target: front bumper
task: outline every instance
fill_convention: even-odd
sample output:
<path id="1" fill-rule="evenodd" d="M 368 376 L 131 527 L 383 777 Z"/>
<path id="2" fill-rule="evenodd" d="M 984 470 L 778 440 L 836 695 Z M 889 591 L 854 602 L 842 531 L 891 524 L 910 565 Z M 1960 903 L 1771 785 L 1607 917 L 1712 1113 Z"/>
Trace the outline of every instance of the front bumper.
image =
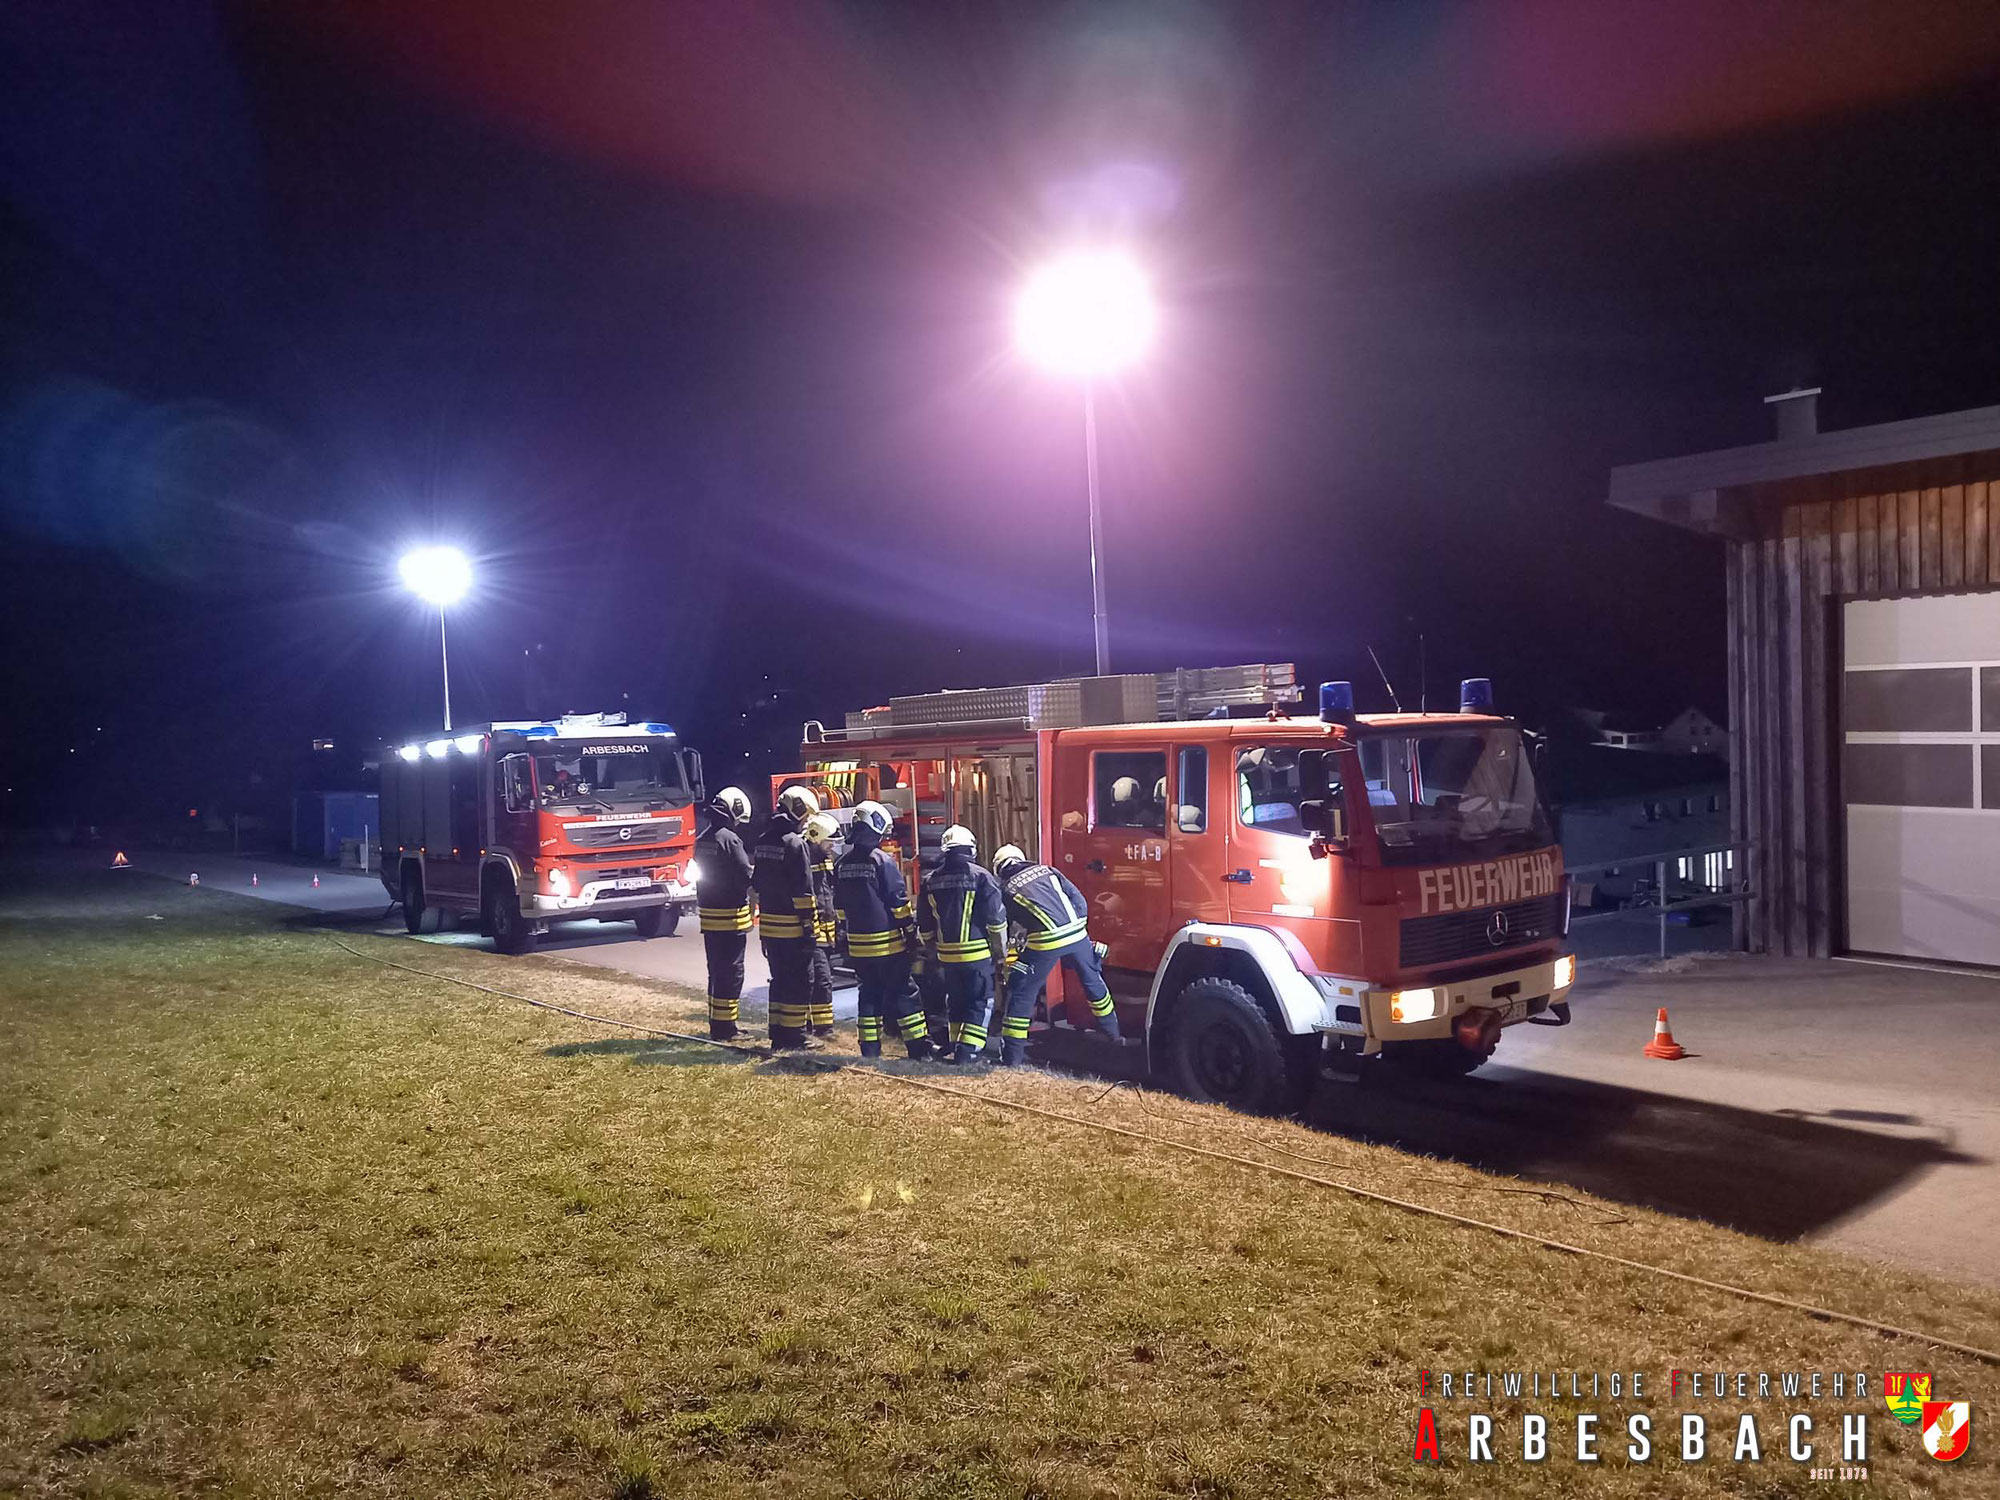
<path id="1" fill-rule="evenodd" d="M 529 895 L 524 903 L 528 915 L 542 918 L 628 915 L 645 908 L 671 905 L 693 908 L 695 901 L 695 887 L 679 881 L 650 882 L 645 888 L 620 888 L 612 879 L 586 883 L 575 895 L 564 896 L 542 891 Z"/>
<path id="2" fill-rule="evenodd" d="M 1576 965 L 1573 955 L 1563 955 L 1506 971 L 1427 985 L 1414 983 L 1399 990 L 1370 990 L 1362 997 L 1366 1051 L 1376 1051 L 1382 1043 L 1452 1037 L 1457 1019 L 1472 1010 L 1497 1012 L 1502 1028 L 1543 1017 L 1554 1007 L 1565 1004 L 1574 984 Z M 1437 992 L 1436 1013 L 1421 1020 L 1397 1020 L 1394 1013 L 1396 996 L 1427 988 Z"/>

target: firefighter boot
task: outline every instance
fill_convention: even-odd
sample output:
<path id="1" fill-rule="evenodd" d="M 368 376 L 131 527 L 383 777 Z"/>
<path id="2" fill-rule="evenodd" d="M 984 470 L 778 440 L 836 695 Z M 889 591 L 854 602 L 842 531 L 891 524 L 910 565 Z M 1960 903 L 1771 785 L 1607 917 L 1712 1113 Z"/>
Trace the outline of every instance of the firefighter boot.
<path id="1" fill-rule="evenodd" d="M 1111 998 L 1108 994 L 1100 999 L 1091 1001 L 1091 1005 L 1097 1028 L 1108 1039 L 1113 1042 L 1122 1042 L 1122 1031 Z"/>
<path id="2" fill-rule="evenodd" d="M 861 1056 L 865 1059 L 878 1058 L 882 1056 L 882 1022 L 879 1016 L 865 1014 L 858 1017 L 857 1026 Z"/>
<path id="3" fill-rule="evenodd" d="M 1001 1066 L 1011 1067 L 1024 1065 L 1027 1061 L 1027 1042 L 1010 1036 L 1003 1038 L 999 1060 Z"/>

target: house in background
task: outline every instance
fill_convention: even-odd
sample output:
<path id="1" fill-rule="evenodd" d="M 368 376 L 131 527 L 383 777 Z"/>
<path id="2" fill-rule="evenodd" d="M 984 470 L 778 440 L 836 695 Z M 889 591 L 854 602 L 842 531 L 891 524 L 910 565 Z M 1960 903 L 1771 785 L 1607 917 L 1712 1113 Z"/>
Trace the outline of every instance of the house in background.
<path id="1" fill-rule="evenodd" d="M 1564 715 L 1570 730 L 1596 743 L 1613 748 L 1684 754 L 1712 755 L 1727 759 L 1728 743 L 1727 731 L 1700 709 L 1691 705 L 1662 727 L 1630 716 L 1597 709 L 1570 709 Z"/>
<path id="2" fill-rule="evenodd" d="M 1581 872 L 1572 893 L 1579 910 L 1617 908 L 1651 896 L 1658 884 L 1658 857 L 1669 856 L 1668 883 L 1676 899 L 1702 890 L 1721 891 L 1734 884 L 1737 866 L 1733 855 L 1718 847 L 1729 842 L 1729 764 L 1718 756 L 1682 751 L 1661 745 L 1656 741 L 1641 748 L 1608 740 L 1553 733 L 1541 774 L 1567 866 Z M 1587 724 L 1589 715 L 1573 716 L 1572 723 Z"/>

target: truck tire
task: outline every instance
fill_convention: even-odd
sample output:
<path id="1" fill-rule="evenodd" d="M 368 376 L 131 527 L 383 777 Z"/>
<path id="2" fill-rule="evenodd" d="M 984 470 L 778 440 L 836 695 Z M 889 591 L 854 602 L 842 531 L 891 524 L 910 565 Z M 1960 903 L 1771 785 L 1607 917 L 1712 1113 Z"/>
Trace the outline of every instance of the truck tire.
<path id="1" fill-rule="evenodd" d="M 522 914 L 514 881 L 504 875 L 494 875 L 485 882 L 484 920 L 492 935 L 496 951 L 504 954 L 519 955 L 533 952 L 539 937 L 533 922 Z"/>
<path id="2" fill-rule="evenodd" d="M 402 903 L 406 930 L 411 936 L 439 930 L 442 913 L 434 909 L 427 910 L 424 904 L 425 892 L 421 867 L 413 865 L 404 872 L 402 888 Z"/>
<path id="3" fill-rule="evenodd" d="M 1467 1048 L 1453 1038 L 1433 1039 L 1384 1044 L 1381 1055 L 1385 1062 L 1412 1075 L 1433 1078 L 1455 1078 L 1469 1075 L 1491 1057 L 1497 1045 L 1497 1038 L 1482 1048 Z"/>
<path id="4" fill-rule="evenodd" d="M 1214 1102 L 1251 1113 L 1285 1114 L 1302 1107 L 1312 1073 L 1300 1066 L 1296 1053 L 1249 991 L 1229 980 L 1213 976 L 1196 979 L 1179 992 L 1167 1021 L 1168 1074 L 1175 1090 L 1200 1102 Z"/>
<path id="5" fill-rule="evenodd" d="M 638 936 L 643 939 L 673 936 L 679 925 L 681 910 L 678 906 L 666 905 L 659 907 L 644 909 L 635 914 L 634 921 Z"/>

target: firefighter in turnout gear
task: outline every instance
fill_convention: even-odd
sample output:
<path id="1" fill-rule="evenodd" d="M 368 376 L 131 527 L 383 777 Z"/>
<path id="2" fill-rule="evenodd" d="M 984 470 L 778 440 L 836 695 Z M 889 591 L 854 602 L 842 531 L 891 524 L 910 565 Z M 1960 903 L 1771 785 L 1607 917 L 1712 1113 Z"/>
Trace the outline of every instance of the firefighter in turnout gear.
<path id="1" fill-rule="evenodd" d="M 752 859 L 738 832 L 753 814 L 749 798 L 741 789 L 730 787 L 718 792 L 705 809 L 708 827 L 694 845 L 697 908 L 707 965 L 708 1013 L 711 1039 L 723 1042 L 737 1037 L 748 937 L 752 922 L 751 895 Z"/>
<path id="2" fill-rule="evenodd" d="M 835 898 L 847 930 L 848 955 L 859 979 L 858 1022 L 861 1055 L 879 1058 L 886 1030 L 894 1026 L 913 1060 L 933 1056 L 924 1009 L 911 973 L 912 950 L 916 947 L 915 919 L 906 884 L 897 860 L 879 845 L 893 826 L 893 814 L 879 802 L 865 801 L 856 806 L 848 848 L 835 863 Z"/>
<path id="3" fill-rule="evenodd" d="M 1115 1041 L 1122 1036 L 1096 947 L 1087 932 L 1087 902 L 1075 885 L 1055 869 L 1029 861 L 1023 850 L 1009 844 L 995 853 L 994 868 L 1004 890 L 1007 913 L 1026 933 L 1020 960 L 1007 978 L 1005 1012 L 1001 1025 L 1003 1065 L 1024 1062 L 1031 1016 L 1049 975 L 1066 962 L 1079 978 L 1099 1029 Z"/>
<path id="4" fill-rule="evenodd" d="M 977 839 L 969 829 L 955 824 L 942 834 L 943 859 L 922 882 L 917 924 L 925 934 L 936 934 L 936 949 L 946 993 L 952 1054 L 944 1060 L 964 1064 L 982 1059 L 993 993 L 995 966 L 1005 955 L 1006 911 L 1000 887 L 993 875 L 975 863 Z"/>
<path id="5" fill-rule="evenodd" d="M 832 958 L 838 935 L 835 899 L 834 866 L 841 851 L 838 820 L 822 811 L 809 818 L 804 830 L 810 858 L 815 902 L 814 942 L 809 1007 L 811 1034 L 824 1039 L 834 1035 Z"/>
<path id="6" fill-rule="evenodd" d="M 761 833 L 754 852 L 753 885 L 759 909 L 760 939 L 770 973 L 769 1030 L 773 1050 L 800 1049 L 815 1045 L 808 1039 L 817 910 L 809 849 L 803 833 L 804 824 L 818 811 L 817 799 L 809 789 L 791 786 L 780 793 L 776 807 Z"/>

